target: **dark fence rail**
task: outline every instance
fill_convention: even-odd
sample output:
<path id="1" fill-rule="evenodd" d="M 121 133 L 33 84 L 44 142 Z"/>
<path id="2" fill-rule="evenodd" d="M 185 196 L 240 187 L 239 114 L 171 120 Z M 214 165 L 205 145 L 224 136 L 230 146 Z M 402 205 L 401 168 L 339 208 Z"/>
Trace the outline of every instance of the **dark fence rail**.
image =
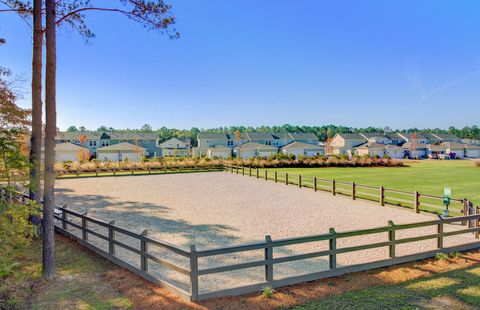
<path id="1" fill-rule="evenodd" d="M 197 250 L 195 245 L 191 245 L 188 249 L 148 237 L 147 231 L 136 233 L 120 227 L 113 222 L 109 222 L 62 207 L 57 207 L 55 211 L 55 230 L 59 233 L 74 239 L 84 246 L 114 263 L 135 273 L 147 280 L 163 287 L 185 299 L 193 301 L 258 292 L 264 287 L 278 287 L 306 282 L 347 273 L 368 270 L 433 257 L 439 252 L 463 251 L 480 248 L 480 242 L 474 240 L 465 244 L 444 248 L 444 241 L 447 237 L 464 234 L 473 234 L 478 241 L 480 230 L 480 207 L 473 208 L 470 202 L 465 216 L 446 218 L 439 217 L 434 220 L 398 225 L 390 221 L 387 226 L 348 231 L 340 231 L 330 228 L 328 233 L 315 235 L 274 240 L 269 236 L 264 236 L 266 241 L 219 248 Z M 250 285 L 214 291 L 198 293 L 202 283 L 201 276 L 219 274 L 236 270 L 246 270 L 254 267 L 264 267 L 264 281 Z M 302 275 L 292 274 L 285 278 L 275 279 L 275 265 L 284 263 L 323 257 L 328 261 L 328 269 Z M 254 261 L 203 268 L 199 268 L 198 260 L 202 258 L 212 258 L 242 252 L 260 251 L 264 251 L 264 258 Z M 388 258 L 360 264 L 341 266 L 337 265 L 337 255 L 379 248 L 388 248 Z M 274 249 L 282 246 L 306 244 L 318 241 L 328 242 L 328 249 L 320 251 L 276 257 Z M 152 262 L 170 270 L 188 277 L 190 289 L 186 290 L 164 279 L 155 276 L 149 272 L 149 266 Z M 436 249 L 398 257 L 396 251 L 397 245 L 432 239 L 436 240 Z M 357 241 L 347 247 L 339 247 L 336 241 L 344 239 L 385 233 L 386 241 L 361 244 Z M 152 247 L 157 247 L 189 260 L 188 268 L 181 266 L 177 263 L 154 255 Z M 1 199 L 5 202 L 28 202 L 27 196 L 18 191 L 1 189 Z M 436 227 L 436 232 L 416 233 L 414 237 L 398 238 L 396 232 L 414 229 L 423 227 Z M 138 267 L 131 264 L 117 254 L 117 247 L 139 256 Z M 123 242 L 116 237 L 116 233 L 125 235 L 136 240 L 137 247 Z M 106 241 L 107 246 L 104 250 L 89 240 L 90 235 Z M 468 227 L 457 225 L 457 230 L 445 231 L 445 224 L 459 223 Z M 102 231 L 92 229 L 92 224 L 102 227 Z"/>
<path id="2" fill-rule="evenodd" d="M 417 213 L 421 211 L 439 213 L 444 209 L 443 200 L 443 196 L 421 193 L 417 191 L 412 192 L 384 187 L 385 186 L 374 186 L 341 181 L 333 179 L 326 179 L 310 176 L 285 172 L 285 173 L 270 169 L 227 165 L 224 165 L 224 171 L 237 174 L 245 175 L 259 179 L 270 180 L 288 185 L 294 185 L 300 187 L 310 188 L 316 191 L 324 191 L 332 193 L 332 195 L 341 195 L 350 196 L 353 200 L 358 199 L 368 200 L 378 202 L 381 206 L 392 205 L 406 207 L 412 209 Z M 450 212 L 454 215 L 460 215 L 464 214 L 465 206 L 469 200 L 465 198 L 451 198 Z"/>

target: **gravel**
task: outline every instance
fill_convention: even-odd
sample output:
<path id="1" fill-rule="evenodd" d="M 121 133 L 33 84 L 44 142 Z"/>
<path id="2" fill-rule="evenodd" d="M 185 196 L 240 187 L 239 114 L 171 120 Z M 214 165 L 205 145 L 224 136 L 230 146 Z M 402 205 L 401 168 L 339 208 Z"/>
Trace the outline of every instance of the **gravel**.
<path id="1" fill-rule="evenodd" d="M 109 221 L 115 219 L 116 225 L 140 233 L 146 228 L 150 237 L 188 248 L 192 243 L 200 250 L 265 240 L 265 235 L 270 235 L 273 240 L 278 239 L 327 233 L 332 226 L 337 232 L 384 226 L 391 220 L 396 224 L 410 223 L 436 219 L 432 214 L 416 214 L 410 210 L 393 207 L 382 207 L 371 202 L 320 192 L 248 177 L 220 172 L 205 173 L 66 179 L 56 181 L 57 203 L 80 212 L 88 211 L 91 216 Z M 222 289 L 264 281 L 264 267 L 255 267 L 250 269 L 200 277 L 200 292 Z M 326 270 L 328 266 L 328 257 L 324 257 L 275 265 L 274 270 L 275 279 Z M 199 264 L 200 269 L 263 259 L 263 250 L 200 259 Z M 338 267 L 388 258 L 388 248 L 381 248 L 337 255 Z M 312 252 L 327 249 L 328 243 L 324 241 L 312 243 L 275 248 L 274 257 Z M 437 239 L 398 245 L 395 253 L 399 256 L 435 249 Z M 154 263 L 150 263 L 150 272 L 188 290 L 188 278 L 171 271 L 166 270 Z M 368 243 L 387 241 L 387 233 L 340 239 L 337 243 L 337 248 Z M 436 227 L 429 227 L 397 232 L 397 238 L 403 238 L 436 233 Z M 158 248 L 150 247 L 149 251 L 188 268 L 188 261 Z M 475 241 L 473 234 L 447 237 L 443 245 L 450 246 Z M 139 257 L 118 248 L 117 255 L 134 265 L 139 266 Z M 118 234 L 118 239 L 138 248 L 138 241 Z M 90 240 L 103 248 L 107 248 L 106 243 L 91 235 Z M 459 225 L 446 225 L 445 231 L 461 229 Z M 106 232 L 98 227 L 92 227 L 98 231 Z"/>

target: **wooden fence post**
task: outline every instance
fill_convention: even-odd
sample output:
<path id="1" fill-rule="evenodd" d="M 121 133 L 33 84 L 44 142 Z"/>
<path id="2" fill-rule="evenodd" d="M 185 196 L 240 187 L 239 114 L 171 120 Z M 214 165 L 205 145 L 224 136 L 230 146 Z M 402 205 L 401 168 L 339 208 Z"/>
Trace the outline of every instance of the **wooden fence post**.
<path id="1" fill-rule="evenodd" d="M 381 206 L 384 206 L 385 205 L 384 201 L 385 197 L 385 193 L 384 188 L 383 186 L 380 186 L 379 201 Z"/>
<path id="2" fill-rule="evenodd" d="M 245 168 L 246 167 L 242 166 L 242 175 L 245 175 Z"/>
<path id="3" fill-rule="evenodd" d="M 108 230 L 109 244 L 109 254 L 114 255 L 115 255 L 115 246 L 114 242 L 115 236 L 115 232 L 112 226 L 115 224 L 115 221 L 113 220 L 109 222 Z"/>
<path id="4" fill-rule="evenodd" d="M 253 176 L 252 175 L 252 170 L 250 166 L 249 168 L 249 177 Z"/>
<path id="5" fill-rule="evenodd" d="M 113 171 L 113 176 L 117 175 L 116 174 L 116 169 L 114 166 Z"/>
<path id="6" fill-rule="evenodd" d="M 332 179 L 332 194 L 335 195 L 336 195 L 336 183 L 335 179 Z"/>
<path id="7" fill-rule="evenodd" d="M 266 168 L 265 173 L 265 179 L 267 182 L 268 178 L 268 171 Z"/>
<path id="8" fill-rule="evenodd" d="M 268 283 L 273 281 L 273 262 L 272 264 L 273 256 L 273 249 L 271 245 L 272 241 L 271 237 L 272 236 L 268 235 L 264 237 L 267 244 L 264 250 L 265 251 L 264 256 L 266 261 L 267 261 L 265 265 L 265 279 Z"/>
<path id="9" fill-rule="evenodd" d="M 190 288 L 191 300 L 195 302 L 198 298 L 198 259 L 197 255 L 196 246 L 191 244 L 190 249 Z"/>
<path id="10" fill-rule="evenodd" d="M 148 174 L 151 174 L 151 168 L 152 167 L 148 166 Z"/>
<path id="11" fill-rule="evenodd" d="M 470 214 L 468 214 L 469 212 L 469 202 L 467 198 L 464 198 L 463 201 L 463 215 L 466 216 Z M 462 221 L 462 225 L 466 225 L 467 223 L 467 221 Z"/>
<path id="12" fill-rule="evenodd" d="M 259 179 L 259 169 L 257 166 L 256 171 L 256 178 Z"/>
<path id="13" fill-rule="evenodd" d="M 276 184 L 278 180 L 277 171 L 274 171 L 274 180 Z"/>
<path id="14" fill-rule="evenodd" d="M 476 232 L 475 230 L 475 238 L 478 239 L 479 239 L 480 233 L 478 230 L 479 228 L 480 230 L 480 221 L 478 216 L 480 216 L 480 207 L 476 206 L 475 211 L 476 216 L 477 214 L 477 218 L 475 220 L 475 224 L 474 226 L 477 230 Z"/>
<path id="15" fill-rule="evenodd" d="M 317 179 L 314 175 L 313 179 L 313 183 L 314 191 L 317 191 Z"/>
<path id="16" fill-rule="evenodd" d="M 142 238 L 140 241 L 140 250 L 142 254 L 141 257 L 141 270 L 147 272 L 148 270 L 148 258 L 143 254 L 147 254 L 148 250 L 148 246 L 146 241 Z M 141 234 L 143 236 L 147 236 L 148 234 L 148 230 L 144 230 Z"/>
<path id="17" fill-rule="evenodd" d="M 98 168 L 95 169 L 96 177 L 98 177 Z"/>
<path id="18" fill-rule="evenodd" d="M 62 229 L 65 230 L 66 230 L 66 220 L 67 218 L 65 210 L 67 207 L 67 205 L 65 205 L 62 209 Z"/>
<path id="19" fill-rule="evenodd" d="M 414 194 L 414 209 L 416 213 L 419 213 L 420 212 L 419 207 L 419 195 L 418 191 L 415 191 Z"/>
<path id="20" fill-rule="evenodd" d="M 285 184 L 288 185 L 289 183 L 288 177 L 288 173 L 285 173 Z"/>
<path id="21" fill-rule="evenodd" d="M 437 225 L 437 232 L 438 236 L 437 241 L 437 248 L 439 249 L 443 249 L 443 219 L 439 214 L 438 219 L 439 217 L 439 222 Z"/>
<path id="22" fill-rule="evenodd" d="M 391 258 L 395 258 L 396 254 L 395 253 L 395 239 L 396 241 L 395 232 L 395 226 L 393 222 L 394 221 L 388 221 L 388 225 L 391 227 L 388 233 L 390 245 L 389 246 L 389 257 Z"/>
<path id="23" fill-rule="evenodd" d="M 299 173 L 298 178 L 298 185 L 300 189 L 302 186 L 302 177 Z"/>
<path id="24" fill-rule="evenodd" d="M 83 214 L 81 222 L 82 222 L 82 239 L 86 241 L 88 240 L 88 235 L 86 230 L 87 228 L 87 222 L 86 217 L 88 212 L 86 210 Z"/>
<path id="25" fill-rule="evenodd" d="M 331 251 L 335 251 L 336 249 L 336 233 L 334 228 L 330 228 L 329 231 L 329 235 L 330 233 L 331 237 L 329 240 L 329 250 Z M 329 256 L 329 268 L 332 269 L 336 269 L 336 253 L 331 253 Z"/>
<path id="26" fill-rule="evenodd" d="M 240 167 L 236 166 L 236 173 L 238 176 L 239 172 L 239 168 Z"/>
<path id="27" fill-rule="evenodd" d="M 356 198 L 356 186 L 355 182 L 352 182 L 352 191 L 351 195 L 353 200 L 357 199 Z"/>

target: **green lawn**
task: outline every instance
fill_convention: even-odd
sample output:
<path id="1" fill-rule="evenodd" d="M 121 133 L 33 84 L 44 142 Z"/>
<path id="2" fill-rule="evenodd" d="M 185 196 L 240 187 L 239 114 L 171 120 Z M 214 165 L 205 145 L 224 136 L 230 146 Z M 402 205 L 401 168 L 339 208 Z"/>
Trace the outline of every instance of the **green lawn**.
<path id="1" fill-rule="evenodd" d="M 273 169 L 278 171 L 299 174 L 303 176 L 315 176 L 326 179 L 335 179 L 339 181 L 352 182 L 359 184 L 378 186 L 383 186 L 389 188 L 420 192 L 430 194 L 443 195 L 444 187 L 450 187 L 452 191 L 452 197 L 461 198 L 466 197 L 478 205 L 480 205 L 480 168 L 474 167 L 473 162 L 469 160 L 461 160 L 441 161 L 425 160 L 417 162 L 405 162 L 408 167 L 380 168 L 363 167 L 353 168 L 289 168 Z"/>
<path id="2" fill-rule="evenodd" d="M 417 279 L 394 285 L 377 286 L 365 289 L 338 294 L 327 298 L 300 306 L 293 308 L 298 310 L 309 309 L 427 309 L 480 309 L 480 267 L 476 266 L 463 269 L 436 274 L 428 277 Z"/>

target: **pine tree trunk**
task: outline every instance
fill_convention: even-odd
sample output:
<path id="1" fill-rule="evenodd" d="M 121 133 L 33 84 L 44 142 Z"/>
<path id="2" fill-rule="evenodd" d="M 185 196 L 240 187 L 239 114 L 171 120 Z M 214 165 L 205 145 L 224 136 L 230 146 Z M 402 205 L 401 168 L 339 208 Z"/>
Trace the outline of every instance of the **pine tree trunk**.
<path id="1" fill-rule="evenodd" d="M 42 53 L 43 34 L 42 27 L 42 0 L 34 0 L 34 4 L 33 19 L 34 23 L 33 44 L 32 71 L 32 130 L 31 139 L 30 162 L 30 199 L 34 200 L 40 203 L 40 176 L 42 136 Z"/>
<path id="2" fill-rule="evenodd" d="M 44 201 L 43 216 L 43 277 L 48 280 L 54 279 L 55 271 L 55 250 L 54 227 L 54 211 L 55 203 L 54 194 L 55 176 L 54 172 L 55 150 L 56 120 L 56 32 L 55 25 L 56 13 L 55 0 L 46 0 L 46 83 L 45 81 L 46 90 L 45 94 L 46 112 L 45 147 Z"/>

